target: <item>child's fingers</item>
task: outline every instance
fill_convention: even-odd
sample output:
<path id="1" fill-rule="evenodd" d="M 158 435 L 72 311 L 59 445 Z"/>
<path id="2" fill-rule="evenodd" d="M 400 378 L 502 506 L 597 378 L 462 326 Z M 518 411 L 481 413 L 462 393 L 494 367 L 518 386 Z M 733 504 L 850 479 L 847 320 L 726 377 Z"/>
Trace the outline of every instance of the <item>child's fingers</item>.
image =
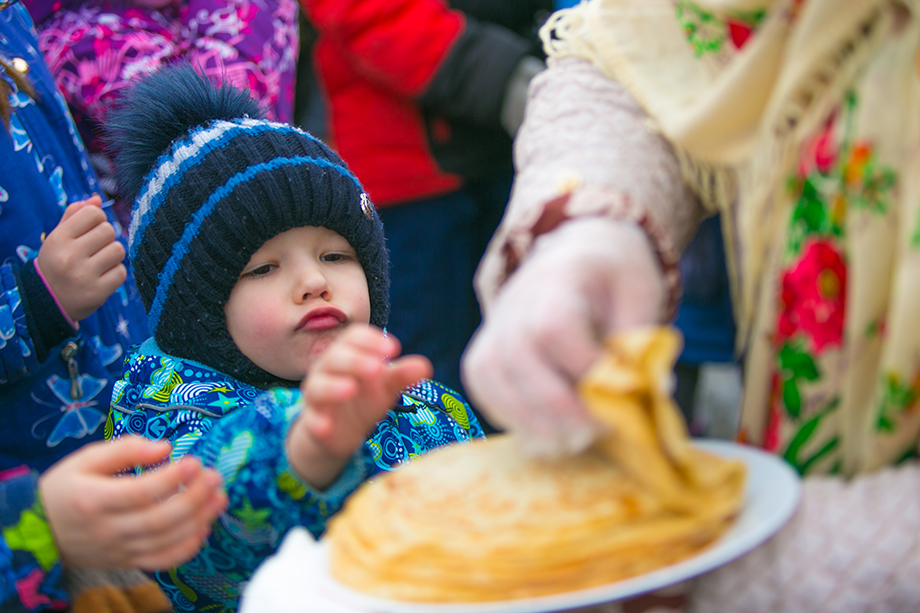
<path id="1" fill-rule="evenodd" d="M 113 244 L 121 244 L 116 242 L 116 233 L 113 225 L 105 219 L 101 219 L 97 224 L 87 229 L 83 234 L 76 236 L 79 246 L 80 251 L 88 257 L 91 257 L 109 246 Z"/>
<path id="2" fill-rule="evenodd" d="M 124 246 L 119 241 L 112 241 L 98 249 L 93 254 L 87 254 L 86 271 L 87 274 L 94 277 L 100 276 L 107 271 L 123 263 L 126 254 Z M 82 245 L 81 249 L 86 247 L 86 245 Z"/>
<path id="3" fill-rule="evenodd" d="M 87 199 L 82 201 L 77 201 L 69 205 L 94 206 L 100 208 L 102 207 L 102 197 L 98 194 L 94 194 Z"/>
<path id="4" fill-rule="evenodd" d="M 184 485 L 193 481 L 203 469 L 200 463 L 196 458 L 182 460 L 178 462 L 153 471 L 149 471 L 135 478 L 110 480 L 107 484 L 108 488 L 106 510 L 112 513 L 135 511 L 154 505 L 178 491 L 180 485 Z"/>
<path id="5" fill-rule="evenodd" d="M 97 287 L 100 293 L 107 298 L 113 294 L 117 288 L 123 284 L 127 278 L 127 269 L 125 265 L 119 262 L 118 264 L 99 276 Z"/>
<path id="6" fill-rule="evenodd" d="M 88 206 L 92 206 L 97 208 L 101 208 L 102 202 L 100 195 L 94 195 L 87 199 L 71 203 L 66 207 L 59 224 L 69 218 L 82 209 Z"/>
<path id="7" fill-rule="evenodd" d="M 159 463 L 167 458 L 171 450 L 171 446 L 168 442 L 160 441 L 152 441 L 136 436 L 127 436 L 112 442 L 96 442 L 85 446 L 64 461 L 78 462 L 83 471 L 106 476 L 118 473 L 135 467 L 139 465 L 150 465 Z"/>
<path id="8" fill-rule="evenodd" d="M 318 371 L 311 374 L 308 378 L 304 393 L 310 405 L 319 410 L 328 405 L 334 405 L 350 401 L 356 397 L 360 387 L 354 377 L 346 374 L 338 374 L 322 371 Z"/>
<path id="9" fill-rule="evenodd" d="M 310 376 L 321 372 L 333 375 L 345 375 L 364 379 L 378 376 L 388 363 L 385 355 L 365 348 L 352 345 L 337 344 L 329 349 L 322 357 L 322 361 L 317 363 Z"/>
<path id="10" fill-rule="evenodd" d="M 343 332 L 339 338 L 342 343 L 384 356 L 388 358 L 398 355 L 401 349 L 399 341 L 393 336 L 384 334 L 381 329 L 368 325 L 352 324 Z"/>
<path id="11" fill-rule="evenodd" d="M 220 491 L 222 480 L 214 470 L 204 470 L 182 490 L 157 504 L 131 513 L 124 514 L 112 520 L 113 528 L 117 527 L 122 538 L 132 539 L 136 552 L 153 550 L 170 546 L 185 538 L 188 534 L 199 531 L 212 523 L 216 518 L 226 500 L 226 496 Z"/>
<path id="12" fill-rule="evenodd" d="M 69 206 L 55 230 L 63 233 L 69 238 L 77 238 L 82 236 L 101 224 L 107 223 L 108 220 L 104 211 L 95 206 L 82 205 L 82 202 Z"/>
<path id="13" fill-rule="evenodd" d="M 395 394 L 425 378 L 430 378 L 433 373 L 433 367 L 430 361 L 426 357 L 418 355 L 407 355 L 391 362 L 384 375 L 386 388 L 389 393 Z"/>
<path id="14" fill-rule="evenodd" d="M 351 374 L 364 378 L 373 378 L 379 376 L 387 361 L 399 354 L 400 345 L 397 339 L 385 335 L 377 328 L 365 325 L 353 325 L 348 327 L 325 353 L 317 364 L 316 369 L 341 374 Z"/>
<path id="15" fill-rule="evenodd" d="M 152 551 L 138 556 L 134 559 L 132 566 L 144 571 L 159 571 L 171 569 L 181 565 L 192 559 L 201 549 L 205 535 L 200 534 L 190 536 L 168 549 Z"/>

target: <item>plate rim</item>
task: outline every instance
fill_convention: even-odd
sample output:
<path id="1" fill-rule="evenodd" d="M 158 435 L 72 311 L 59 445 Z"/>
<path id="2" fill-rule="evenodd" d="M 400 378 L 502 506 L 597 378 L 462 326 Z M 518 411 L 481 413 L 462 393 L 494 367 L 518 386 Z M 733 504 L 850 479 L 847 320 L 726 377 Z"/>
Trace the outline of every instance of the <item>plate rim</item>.
<path id="1" fill-rule="evenodd" d="M 320 581 L 340 599 L 356 607 L 376 613 L 546 613 L 590 606 L 637 596 L 693 578 L 729 563 L 755 548 L 775 534 L 791 517 L 798 506 L 801 495 L 801 479 L 797 472 L 779 456 L 746 444 L 716 439 L 695 439 L 690 442 L 695 447 L 724 457 L 743 459 L 749 473 L 770 478 L 770 485 L 780 493 L 769 501 L 762 500 L 767 486 L 761 486 L 759 491 L 751 491 L 756 486 L 749 477 L 746 484 L 745 504 L 734 525 L 713 544 L 691 557 L 644 574 L 603 585 L 550 595 L 498 601 L 463 603 L 433 603 L 400 601 L 367 595 L 342 584 L 333 578 L 328 568 L 328 543 L 325 538 L 320 541 Z M 741 534 L 736 534 L 750 516 L 765 505 L 773 507 L 767 517 Z"/>

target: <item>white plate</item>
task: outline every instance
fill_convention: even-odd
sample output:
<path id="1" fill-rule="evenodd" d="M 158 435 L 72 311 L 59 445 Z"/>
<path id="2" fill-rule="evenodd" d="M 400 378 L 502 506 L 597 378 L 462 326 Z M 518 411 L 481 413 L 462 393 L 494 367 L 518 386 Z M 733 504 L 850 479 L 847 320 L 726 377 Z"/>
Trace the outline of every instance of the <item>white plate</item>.
<path id="1" fill-rule="evenodd" d="M 780 458 L 755 448 L 725 441 L 699 440 L 694 443 L 702 449 L 724 457 L 739 458 L 746 463 L 748 471 L 746 501 L 741 513 L 731 528 L 712 545 L 692 557 L 677 563 L 636 577 L 597 587 L 541 597 L 481 603 L 447 604 L 410 603 L 371 597 L 352 590 L 335 581 L 328 572 L 325 542 L 321 542 L 322 547 L 319 583 L 336 595 L 335 599 L 356 609 L 378 613 L 542 613 L 595 605 L 640 595 L 702 574 L 724 565 L 758 546 L 780 529 L 796 509 L 800 493 L 800 480 L 794 470 Z"/>

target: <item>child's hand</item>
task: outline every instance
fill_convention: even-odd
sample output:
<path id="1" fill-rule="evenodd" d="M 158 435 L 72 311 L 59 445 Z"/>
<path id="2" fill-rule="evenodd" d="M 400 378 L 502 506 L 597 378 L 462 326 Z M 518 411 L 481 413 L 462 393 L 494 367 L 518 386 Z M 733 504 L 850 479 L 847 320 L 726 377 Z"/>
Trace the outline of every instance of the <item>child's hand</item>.
<path id="1" fill-rule="evenodd" d="M 127 271 L 124 264 L 125 250 L 121 243 L 117 242 L 115 230 L 101 207 L 100 196 L 94 196 L 87 200 L 74 203 L 68 206 L 56 228 L 46 237 L 37 257 L 39 269 L 67 315 L 75 322 L 84 319 L 102 305 L 105 301 L 126 279 Z"/>
<path id="2" fill-rule="evenodd" d="M 423 378 L 431 376 L 432 366 L 427 358 L 415 354 L 394 359 L 400 353 L 400 343 L 394 338 L 373 327 L 355 324 L 346 329 L 315 362 L 301 387 L 304 401 L 304 411 L 292 427 L 287 440 L 288 461 L 296 472 L 314 488 L 323 489 L 333 482 L 357 449 L 363 444 L 372 428 L 392 408 L 399 393 L 405 388 Z"/>
<path id="3" fill-rule="evenodd" d="M 137 437 L 126 437 L 113 442 L 92 443 L 70 454 L 46 471 L 39 480 L 39 488 L 48 520 L 64 565 L 68 567 L 101 569 L 126 568 L 157 570 L 172 568 L 187 561 L 197 553 L 212 524 L 226 507 L 227 499 L 221 488 L 221 478 L 215 471 L 203 468 L 196 459 L 185 459 L 137 477 L 112 476 L 136 465 L 156 464 L 168 458 L 171 446 L 162 442 L 157 443 Z"/>

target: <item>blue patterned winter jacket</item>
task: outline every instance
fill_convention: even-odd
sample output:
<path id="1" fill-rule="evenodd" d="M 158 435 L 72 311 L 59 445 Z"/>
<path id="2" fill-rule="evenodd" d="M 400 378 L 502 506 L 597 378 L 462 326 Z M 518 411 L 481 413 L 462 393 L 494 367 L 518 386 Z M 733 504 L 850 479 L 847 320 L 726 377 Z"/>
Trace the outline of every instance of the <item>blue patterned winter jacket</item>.
<path id="1" fill-rule="evenodd" d="M 288 529 L 303 525 L 319 538 L 329 518 L 341 509 L 345 499 L 368 478 L 437 447 L 483 436 L 482 429 L 468 405 L 456 392 L 427 380 L 403 392 L 395 408 L 380 423 L 334 484 L 322 492 L 315 491 L 292 472 L 283 449 L 288 430 L 300 411 L 298 390 L 278 388 L 266 391 L 246 385 L 202 364 L 166 355 L 149 339 L 129 355 L 125 376 L 116 384 L 105 435 L 110 438 L 132 433 L 156 440 L 165 439 L 173 442 L 172 462 L 190 453 L 221 473 L 229 499 L 228 511 L 218 519 L 204 548 L 194 559 L 179 568 L 154 575 L 178 611 L 236 611 L 242 586 L 261 561 L 276 550 Z"/>

